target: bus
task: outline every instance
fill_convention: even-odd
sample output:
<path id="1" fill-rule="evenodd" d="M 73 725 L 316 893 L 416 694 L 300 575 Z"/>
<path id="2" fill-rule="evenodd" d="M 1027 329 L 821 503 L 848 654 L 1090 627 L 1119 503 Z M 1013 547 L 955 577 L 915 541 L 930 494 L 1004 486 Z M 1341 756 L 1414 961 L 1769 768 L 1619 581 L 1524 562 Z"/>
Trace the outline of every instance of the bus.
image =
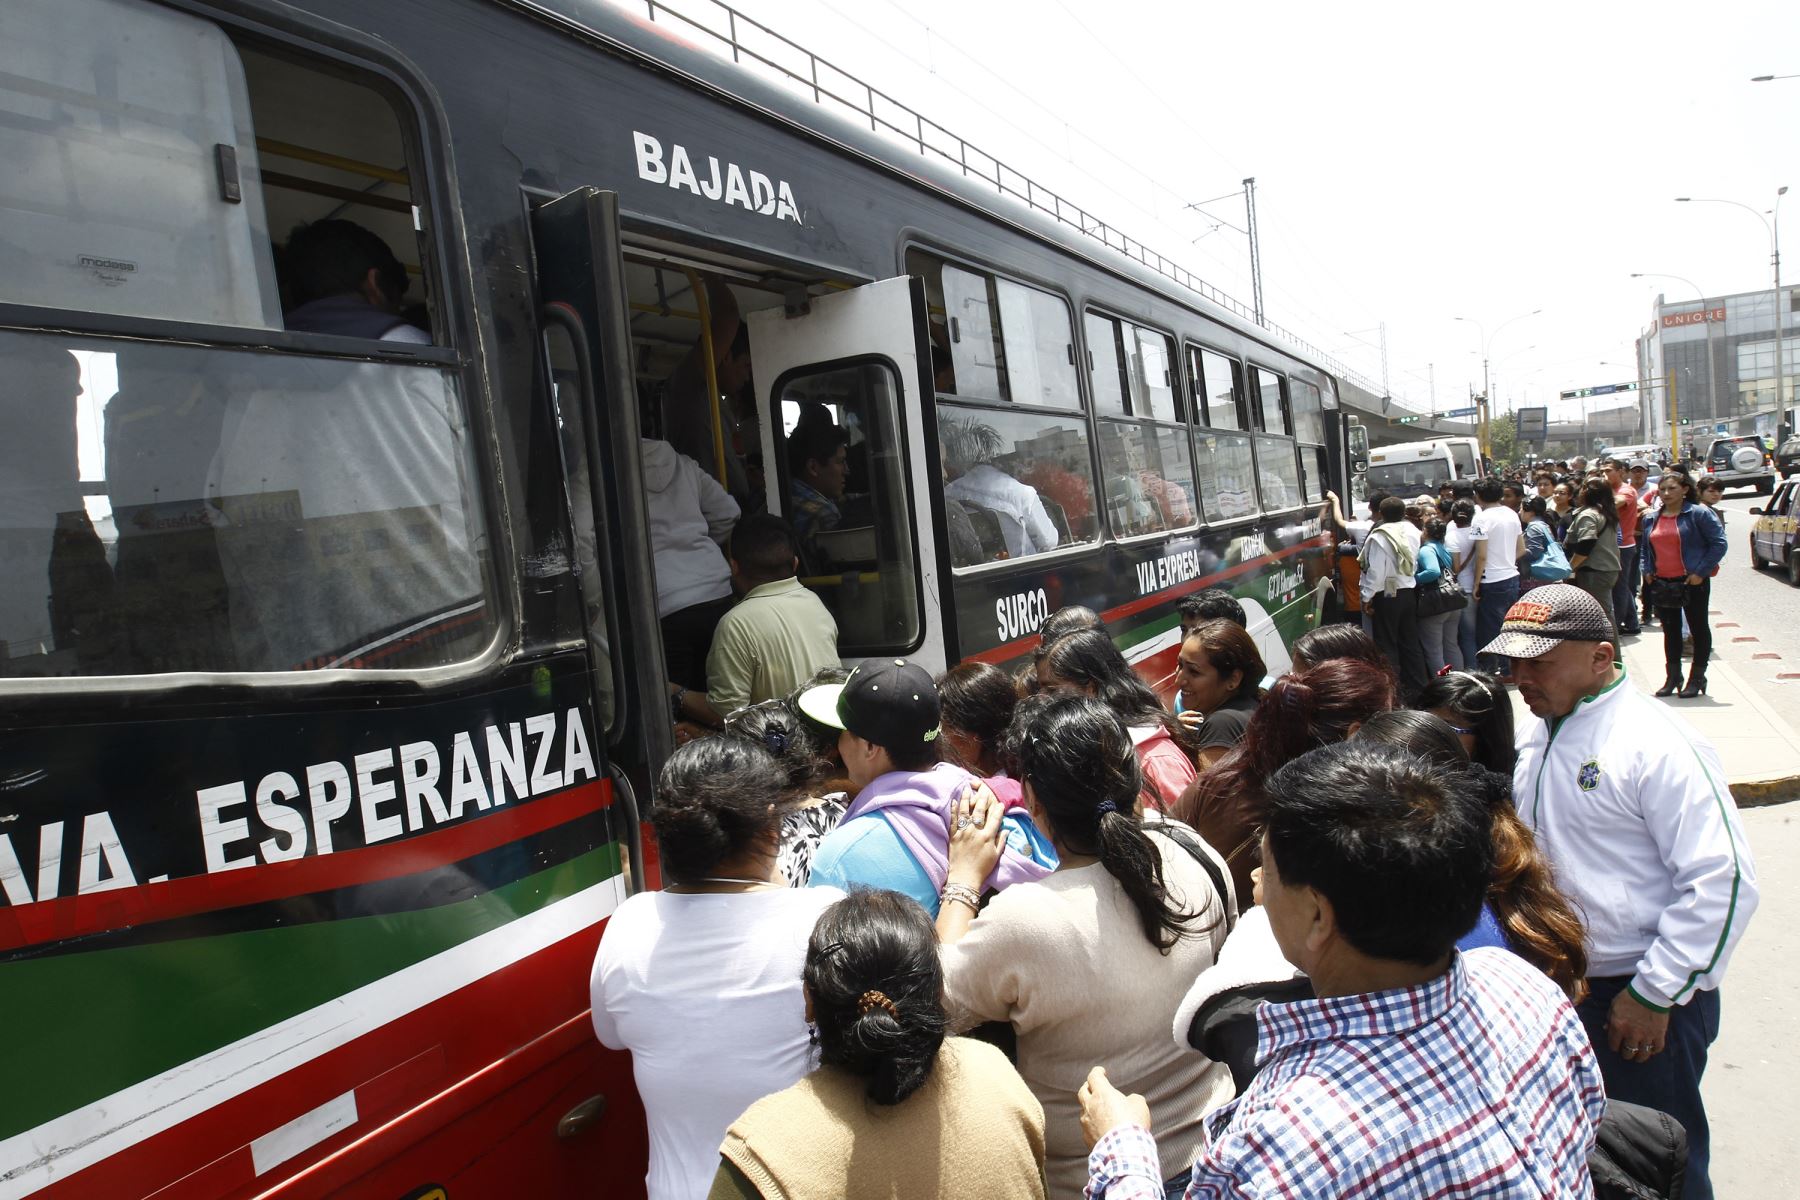
<path id="1" fill-rule="evenodd" d="M 849 445 L 844 521 L 810 545 L 804 577 L 835 613 L 842 655 L 1021 664 L 1047 614 L 1069 603 L 1094 607 L 1147 678 L 1167 683 L 1180 597 L 1207 586 L 1234 590 L 1277 673 L 1333 588 L 1320 503 L 1354 477 L 1366 444 L 1325 364 L 1001 164 L 721 5 L 708 27 L 582 0 L 13 0 L 0 20 L 0 150 L 11 169 L 0 207 L 0 762 L 0 991 L 13 1035 L 0 1062 L 0 1197 L 465 1197 L 630 1194 L 641 1188 L 647 1145 L 628 1060 L 598 1047 L 587 1014 L 587 972 L 609 913 L 659 877 L 643 823 L 673 742 L 639 451 L 683 362 L 701 364 L 711 468 L 729 480 L 734 460 L 762 506 L 793 516 L 788 442 L 804 421 L 829 419 Z M 290 324 L 301 261 L 292 230 L 345 220 L 392 259 L 356 284 L 395 303 L 392 328 Z M 1054 533 L 1027 547 L 961 483 L 996 473 L 1029 492 Z M 737 309 L 753 368 L 749 390 L 722 404 L 715 337 Z M 976 543 L 952 549 L 949 502 L 962 506 Z"/>

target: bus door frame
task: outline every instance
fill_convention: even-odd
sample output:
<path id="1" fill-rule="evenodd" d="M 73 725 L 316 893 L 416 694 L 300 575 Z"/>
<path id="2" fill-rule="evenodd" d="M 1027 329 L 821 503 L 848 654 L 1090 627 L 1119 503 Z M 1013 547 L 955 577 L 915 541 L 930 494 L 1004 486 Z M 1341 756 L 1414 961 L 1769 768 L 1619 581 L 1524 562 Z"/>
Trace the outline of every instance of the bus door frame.
<path id="1" fill-rule="evenodd" d="M 920 642 L 910 657 L 935 675 L 945 669 L 947 631 L 954 626 L 954 598 L 945 584 L 947 557 L 940 558 L 939 547 L 946 544 L 940 505 L 942 485 L 928 476 L 937 463 L 935 406 L 924 281 L 906 274 L 811 298 L 805 305 L 745 313 L 759 405 L 767 417 L 760 424 L 764 462 L 772 468 L 785 447 L 776 445 L 776 426 L 782 421 L 776 393 L 797 370 L 874 357 L 892 365 L 900 384 L 899 409 L 906 437 L 904 466 L 916 565 L 920 583 Z M 768 468 L 769 512 L 785 512 L 780 491 L 786 472 Z"/>
<path id="2" fill-rule="evenodd" d="M 640 436 L 617 194 L 586 186 L 533 207 L 530 219 L 541 336 L 555 325 L 573 338 L 581 365 L 585 472 L 601 586 L 611 644 L 605 652 L 617 717 L 606 739 L 606 766 L 622 809 L 632 891 L 660 885 L 646 864 L 640 796 L 653 802 L 652 783 L 674 747 L 657 605 L 654 564 L 641 471 Z M 564 458 L 564 487 L 574 486 L 583 474 Z M 579 544 L 578 509 L 571 503 L 569 516 Z"/>

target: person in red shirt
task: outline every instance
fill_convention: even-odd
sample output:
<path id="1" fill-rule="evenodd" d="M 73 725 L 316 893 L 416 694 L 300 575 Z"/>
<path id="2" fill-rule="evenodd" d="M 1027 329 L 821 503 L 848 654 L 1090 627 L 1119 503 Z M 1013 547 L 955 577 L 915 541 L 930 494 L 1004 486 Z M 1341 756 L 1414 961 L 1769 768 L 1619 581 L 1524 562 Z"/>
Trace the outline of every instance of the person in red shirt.
<path id="1" fill-rule="evenodd" d="M 1626 479 L 1627 462 L 1616 457 L 1605 460 L 1604 467 L 1607 483 L 1614 493 L 1618 515 L 1620 570 L 1613 591 L 1614 612 L 1619 622 L 1618 634 L 1635 636 L 1641 633 L 1640 616 L 1637 600 L 1641 579 L 1637 533 L 1642 504 L 1639 494 Z"/>

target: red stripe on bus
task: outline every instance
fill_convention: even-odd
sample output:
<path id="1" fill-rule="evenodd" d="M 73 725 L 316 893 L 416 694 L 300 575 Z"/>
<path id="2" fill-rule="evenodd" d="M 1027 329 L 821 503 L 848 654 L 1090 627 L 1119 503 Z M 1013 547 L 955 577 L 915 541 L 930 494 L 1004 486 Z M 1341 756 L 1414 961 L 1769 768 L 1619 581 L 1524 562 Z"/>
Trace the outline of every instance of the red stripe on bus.
<path id="1" fill-rule="evenodd" d="M 405 876 L 470 857 L 596 812 L 611 803 L 610 781 L 596 780 L 558 793 L 492 811 L 487 816 L 402 841 L 213 874 L 188 877 L 0 909 L 0 951 L 42 943 Z"/>
<path id="2" fill-rule="evenodd" d="M 513 963 L 71 1175 L 52 1181 L 36 1194 L 45 1200 L 154 1195 L 155 1200 L 218 1200 L 225 1197 L 399 1196 L 426 1182 L 450 1184 L 449 1195 L 575 1195 L 612 1182 L 628 1192 L 645 1170 L 644 1119 L 630 1079 L 630 1058 L 599 1046 L 588 1015 L 588 977 L 604 920 Z M 328 1101 L 354 1090 L 357 1121 L 258 1178 L 249 1143 Z M 599 1092 L 608 1100 L 600 1126 L 570 1142 L 556 1137 L 556 1122 L 572 1105 Z"/>
<path id="3" fill-rule="evenodd" d="M 1311 548 L 1323 549 L 1331 544 L 1327 535 L 1322 535 L 1276 552 L 1258 557 L 1225 570 L 1166 589 L 1102 612 L 1101 619 L 1108 622 L 1137 614 L 1177 597 L 1202 590 L 1219 582 L 1251 571 L 1261 566 Z M 1003 662 L 1023 654 L 1032 647 L 1038 635 L 1032 634 L 997 647 L 967 656 L 968 660 L 995 663 Z"/>

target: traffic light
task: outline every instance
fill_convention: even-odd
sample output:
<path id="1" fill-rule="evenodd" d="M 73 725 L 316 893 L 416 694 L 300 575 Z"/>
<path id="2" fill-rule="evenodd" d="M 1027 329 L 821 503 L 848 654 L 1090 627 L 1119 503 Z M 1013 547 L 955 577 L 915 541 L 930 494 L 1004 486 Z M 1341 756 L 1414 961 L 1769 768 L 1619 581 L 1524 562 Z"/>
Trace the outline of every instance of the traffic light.
<path id="1" fill-rule="evenodd" d="M 1416 423 L 1420 418 L 1416 415 L 1410 415 L 1398 418 L 1396 423 L 1403 424 L 1409 424 Z"/>

